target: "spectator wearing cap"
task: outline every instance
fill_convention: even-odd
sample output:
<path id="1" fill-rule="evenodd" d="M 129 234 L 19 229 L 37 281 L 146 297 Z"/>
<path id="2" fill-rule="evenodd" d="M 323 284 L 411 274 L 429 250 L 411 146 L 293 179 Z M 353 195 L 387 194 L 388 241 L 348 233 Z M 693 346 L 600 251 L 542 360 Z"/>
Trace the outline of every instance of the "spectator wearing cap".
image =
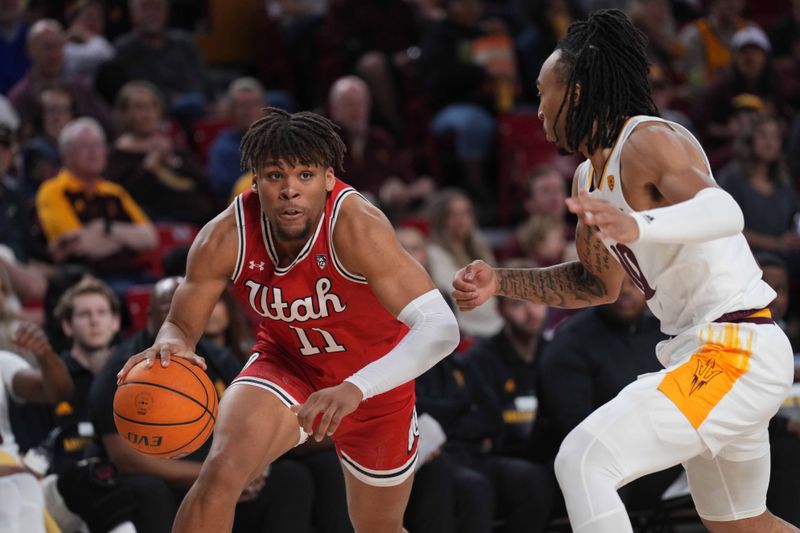
<path id="1" fill-rule="evenodd" d="M 157 232 L 142 210 L 122 187 L 100 176 L 106 165 L 108 149 L 102 128 L 91 118 L 79 118 L 67 124 L 60 134 L 59 147 L 65 165 L 59 174 L 43 183 L 36 196 L 37 215 L 52 255 L 56 262 L 80 260 L 86 263 L 119 293 L 137 273 L 136 253 L 153 248 L 157 243 Z"/>
<path id="2" fill-rule="evenodd" d="M 679 64 L 691 88 L 700 89 L 719 79 L 731 62 L 733 50 L 732 39 L 736 32 L 749 26 L 751 23 L 741 17 L 745 4 L 745 0 L 710 0 L 708 16 L 697 19 L 685 27 L 679 36 L 684 46 L 684 52 Z"/>
<path id="3" fill-rule="evenodd" d="M 757 100 L 742 97 L 742 95 L 750 95 L 760 98 L 764 103 L 766 110 L 782 116 L 784 104 L 783 92 L 780 80 L 775 74 L 770 56 L 771 46 L 765 33 L 757 27 L 751 26 L 738 31 L 732 40 L 733 52 L 733 61 L 727 71 L 716 84 L 711 87 L 700 102 L 700 106 L 695 112 L 695 124 L 706 124 L 705 131 L 701 132 L 708 147 L 713 149 L 730 143 L 740 130 L 740 125 L 731 120 L 737 107 L 747 107 L 749 103 L 756 105 Z"/>
<path id="4" fill-rule="evenodd" d="M 28 26 L 22 21 L 22 14 L 25 0 L 7 0 L 0 3 L 0 93 L 5 94 L 24 76 L 29 67 L 29 61 L 25 47 L 28 30 Z"/>
<path id="5" fill-rule="evenodd" d="M 104 101 L 87 85 L 81 82 L 64 80 L 64 47 L 67 39 L 60 23 L 52 19 L 42 19 L 33 24 L 27 36 L 26 45 L 31 62 L 29 72 L 9 91 L 9 98 L 19 114 L 23 125 L 22 138 L 28 137 L 31 123 L 37 106 L 37 101 L 42 91 L 55 85 L 62 85 L 68 89 L 73 96 L 79 116 L 90 116 L 101 124 L 107 136 L 114 136 L 114 127 L 110 112 Z"/>

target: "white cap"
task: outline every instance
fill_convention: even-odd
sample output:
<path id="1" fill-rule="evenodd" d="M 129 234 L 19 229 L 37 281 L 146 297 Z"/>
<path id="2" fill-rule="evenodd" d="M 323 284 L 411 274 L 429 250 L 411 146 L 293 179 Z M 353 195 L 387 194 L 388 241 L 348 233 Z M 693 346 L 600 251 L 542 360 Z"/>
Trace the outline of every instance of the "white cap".
<path id="1" fill-rule="evenodd" d="M 771 52 L 771 46 L 768 38 L 764 31 L 756 26 L 749 26 L 736 32 L 733 37 L 731 43 L 733 49 L 738 50 L 747 45 L 755 45 L 768 53 Z"/>

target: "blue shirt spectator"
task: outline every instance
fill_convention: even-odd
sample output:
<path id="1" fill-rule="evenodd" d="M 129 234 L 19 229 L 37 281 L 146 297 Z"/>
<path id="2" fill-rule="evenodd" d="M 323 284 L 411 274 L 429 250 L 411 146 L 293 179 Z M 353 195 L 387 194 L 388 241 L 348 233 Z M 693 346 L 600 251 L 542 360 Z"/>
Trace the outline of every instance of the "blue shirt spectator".
<path id="1" fill-rule="evenodd" d="M 0 92 L 7 94 L 11 87 L 21 79 L 29 68 L 29 60 L 26 51 L 26 42 L 28 30 L 28 26 L 22 22 L 21 18 L 23 2 L 5 3 L 0 12 Z"/>
<path id="2" fill-rule="evenodd" d="M 254 78 L 243 77 L 235 80 L 230 84 L 227 94 L 227 111 L 232 127 L 224 130 L 220 133 L 210 148 L 208 168 L 211 188 L 217 198 L 226 201 L 230 196 L 233 186 L 241 175 L 239 145 L 244 134 L 251 124 L 263 116 L 263 111 L 266 104 L 265 93 L 262 85 Z"/>

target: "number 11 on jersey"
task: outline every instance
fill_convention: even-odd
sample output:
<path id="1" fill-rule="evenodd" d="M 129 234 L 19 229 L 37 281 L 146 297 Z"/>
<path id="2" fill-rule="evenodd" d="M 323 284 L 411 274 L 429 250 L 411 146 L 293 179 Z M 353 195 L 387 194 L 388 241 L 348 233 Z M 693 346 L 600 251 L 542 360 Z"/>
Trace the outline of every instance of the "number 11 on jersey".
<path id="1" fill-rule="evenodd" d="M 300 353 L 305 356 L 317 355 L 321 352 L 320 348 L 315 345 L 311 342 L 307 333 L 304 329 L 292 326 L 288 326 L 297 333 L 301 346 Z M 319 333 L 324 343 L 323 350 L 327 353 L 333 353 L 346 351 L 345 347 L 337 342 L 331 333 L 321 328 L 310 328 L 311 330 Z"/>

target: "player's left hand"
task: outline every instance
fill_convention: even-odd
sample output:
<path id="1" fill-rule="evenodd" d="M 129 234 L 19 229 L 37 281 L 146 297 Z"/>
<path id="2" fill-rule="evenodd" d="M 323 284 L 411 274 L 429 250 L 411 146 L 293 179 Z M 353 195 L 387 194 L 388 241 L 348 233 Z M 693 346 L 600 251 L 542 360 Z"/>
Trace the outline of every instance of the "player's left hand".
<path id="1" fill-rule="evenodd" d="M 578 197 L 567 198 L 566 202 L 568 209 L 579 217 L 582 223 L 588 226 L 597 228 L 594 234 L 599 239 L 609 238 L 621 243 L 627 244 L 635 242 L 639 237 L 639 228 L 635 219 L 630 215 L 623 212 L 606 200 L 591 197 L 587 191 L 581 191 Z"/>
<path id="2" fill-rule="evenodd" d="M 293 411 L 297 414 L 299 423 L 307 434 L 312 435 L 317 442 L 322 441 L 324 437 L 333 435 L 338 428 L 343 418 L 357 409 L 363 398 L 362 392 L 352 383 L 345 381 L 338 385 L 319 390 L 310 395 L 304 404 L 292 407 Z M 315 430 L 313 425 L 318 415 L 321 415 L 319 423 Z"/>

